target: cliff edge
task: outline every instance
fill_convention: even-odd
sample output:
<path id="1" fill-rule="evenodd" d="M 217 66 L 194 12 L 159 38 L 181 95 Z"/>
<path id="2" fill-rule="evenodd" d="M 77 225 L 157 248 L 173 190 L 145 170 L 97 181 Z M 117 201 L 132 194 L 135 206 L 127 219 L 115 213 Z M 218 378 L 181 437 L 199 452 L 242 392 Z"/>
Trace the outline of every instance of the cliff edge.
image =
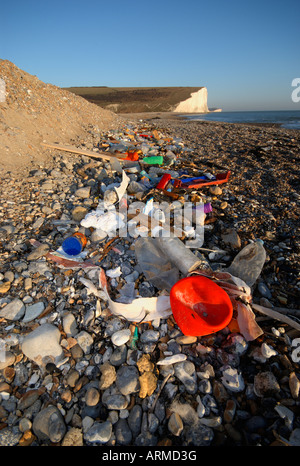
<path id="1" fill-rule="evenodd" d="M 191 93 L 191 96 L 187 99 L 179 103 L 174 110 L 174 112 L 179 113 L 208 113 L 209 110 L 207 104 L 207 88 L 203 86 L 199 91 Z"/>

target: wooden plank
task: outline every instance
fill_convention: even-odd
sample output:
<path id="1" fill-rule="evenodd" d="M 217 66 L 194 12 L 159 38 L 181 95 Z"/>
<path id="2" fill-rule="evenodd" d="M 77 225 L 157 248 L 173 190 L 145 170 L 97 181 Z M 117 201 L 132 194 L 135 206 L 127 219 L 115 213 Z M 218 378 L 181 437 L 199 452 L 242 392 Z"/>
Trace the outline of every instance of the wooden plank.
<path id="1" fill-rule="evenodd" d="M 108 154 L 103 152 L 95 152 L 76 148 L 78 147 L 72 146 L 67 146 L 56 144 L 51 144 L 41 143 L 41 145 L 48 148 L 60 150 L 70 152 L 87 156 L 97 158 L 108 160 L 111 160 L 116 158 L 119 159 L 125 159 L 127 156 L 127 154 L 120 154 L 116 155 L 112 154 Z"/>

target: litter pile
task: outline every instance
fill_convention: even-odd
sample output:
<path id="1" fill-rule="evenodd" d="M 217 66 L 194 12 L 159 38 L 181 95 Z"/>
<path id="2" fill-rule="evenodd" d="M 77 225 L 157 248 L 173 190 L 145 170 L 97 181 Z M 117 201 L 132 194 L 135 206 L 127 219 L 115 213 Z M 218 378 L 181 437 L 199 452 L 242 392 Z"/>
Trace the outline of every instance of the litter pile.
<path id="1" fill-rule="evenodd" d="M 253 301 L 253 293 L 268 256 L 263 243 L 258 237 L 241 248 L 234 229 L 224 237 L 224 249 L 207 247 L 207 239 L 212 237 L 219 218 L 214 206 L 231 180 L 231 170 L 199 169 L 182 139 L 172 137 L 146 123 L 102 133 L 95 151 L 50 144 L 56 168 L 33 170 L 27 180 L 31 190 L 26 191 L 26 179 L 18 207 L 14 202 L 16 186 L 7 191 L 1 214 L 6 220 L 2 227 L 1 254 L 5 261 L 0 278 L 0 307 L 2 352 L 1 367 L 0 444 L 41 445 L 193 445 L 298 445 L 300 436 L 299 418 L 299 311 L 295 309 L 276 309 L 266 297 L 260 304 Z M 9 222 L 12 207 L 19 210 L 25 224 Z"/>

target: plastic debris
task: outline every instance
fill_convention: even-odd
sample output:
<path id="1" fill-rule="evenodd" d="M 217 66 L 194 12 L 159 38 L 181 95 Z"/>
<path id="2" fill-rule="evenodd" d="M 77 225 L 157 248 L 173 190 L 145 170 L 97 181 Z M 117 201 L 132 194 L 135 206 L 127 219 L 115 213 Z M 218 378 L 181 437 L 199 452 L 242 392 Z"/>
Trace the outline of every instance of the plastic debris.
<path id="1" fill-rule="evenodd" d="M 127 175 L 123 169 L 122 174 L 122 181 L 119 187 L 116 187 L 114 188 L 118 196 L 118 197 L 120 201 L 126 192 L 127 188 L 127 187 L 129 183 L 130 179 Z"/>
<path id="2" fill-rule="evenodd" d="M 244 337 L 248 341 L 254 340 L 260 336 L 263 332 L 262 330 L 255 320 L 255 315 L 251 308 L 250 304 L 252 301 L 251 288 L 239 278 L 234 276 L 227 272 L 216 272 L 205 270 L 195 271 L 192 273 L 208 277 L 213 280 L 226 291 L 230 298 L 233 305 L 233 309 L 237 314 L 236 322 L 238 327 L 238 330 Z"/>
<path id="3" fill-rule="evenodd" d="M 147 280 L 148 280 L 159 289 L 165 289 L 169 291 L 172 287 L 179 279 L 179 270 L 172 263 L 169 259 L 163 252 L 159 246 L 157 239 L 155 238 L 145 237 L 147 238 L 138 238 L 135 242 L 135 254 L 138 262 Z"/>
<path id="4" fill-rule="evenodd" d="M 207 335 L 221 330 L 228 325 L 232 318 L 233 310 L 232 303 L 227 293 L 213 281 L 205 277 L 199 275 L 197 276 L 192 276 L 179 280 L 172 288 L 170 292 L 170 301 L 174 317 L 177 323 L 184 335 L 197 336 Z"/>
<path id="5" fill-rule="evenodd" d="M 106 277 L 103 269 L 100 269 L 99 282 L 100 287 L 104 292 L 109 305 L 109 309 L 112 313 L 132 322 L 145 322 L 160 319 L 164 319 L 171 315 L 170 300 L 169 296 L 161 296 L 150 298 L 138 298 L 134 300 L 129 304 L 120 303 L 112 301 L 108 293 Z"/>
<path id="6" fill-rule="evenodd" d="M 80 277 L 80 281 L 87 289 L 88 296 L 90 294 L 92 294 L 100 298 L 105 299 L 106 296 L 105 293 L 97 288 L 92 281 L 85 278 L 84 277 Z"/>
<path id="7" fill-rule="evenodd" d="M 253 286 L 256 281 L 260 275 L 262 269 L 266 259 L 266 252 L 263 246 L 263 243 L 260 239 L 255 242 L 249 244 L 242 249 L 236 256 L 228 269 L 227 268 L 228 272 L 237 277 L 239 277 L 250 286 Z"/>
<path id="8" fill-rule="evenodd" d="M 200 257 L 193 254 L 178 237 L 157 237 L 158 244 L 161 249 L 167 256 L 174 265 L 186 276 L 194 270 L 198 268 L 210 268 L 209 264 L 204 256 Z"/>
<path id="9" fill-rule="evenodd" d="M 119 229 L 125 226 L 123 215 L 117 212 L 114 206 L 105 206 L 103 202 L 99 202 L 97 209 L 87 214 L 83 220 L 81 220 L 81 226 L 88 228 L 94 228 L 104 233 L 109 236 L 115 236 L 118 229 Z"/>
<path id="10" fill-rule="evenodd" d="M 76 255 L 80 254 L 87 243 L 87 238 L 82 233 L 78 232 L 76 232 L 70 237 L 63 241 L 62 248 L 67 255 L 78 256 Z"/>

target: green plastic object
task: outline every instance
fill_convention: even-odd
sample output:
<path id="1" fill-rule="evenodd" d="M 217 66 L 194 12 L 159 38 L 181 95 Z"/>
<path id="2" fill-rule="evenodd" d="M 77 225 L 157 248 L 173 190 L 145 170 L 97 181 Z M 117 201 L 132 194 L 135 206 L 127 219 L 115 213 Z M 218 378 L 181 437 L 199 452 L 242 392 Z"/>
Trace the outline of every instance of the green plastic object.
<path id="1" fill-rule="evenodd" d="M 155 164 L 162 165 L 163 163 L 163 156 L 147 156 L 149 157 L 144 157 L 142 160 L 142 162 L 149 164 Z"/>
<path id="2" fill-rule="evenodd" d="M 136 325 L 134 332 L 134 334 L 132 338 L 131 343 L 130 345 L 132 349 L 137 349 L 136 344 L 136 343 L 138 340 L 138 328 Z"/>

